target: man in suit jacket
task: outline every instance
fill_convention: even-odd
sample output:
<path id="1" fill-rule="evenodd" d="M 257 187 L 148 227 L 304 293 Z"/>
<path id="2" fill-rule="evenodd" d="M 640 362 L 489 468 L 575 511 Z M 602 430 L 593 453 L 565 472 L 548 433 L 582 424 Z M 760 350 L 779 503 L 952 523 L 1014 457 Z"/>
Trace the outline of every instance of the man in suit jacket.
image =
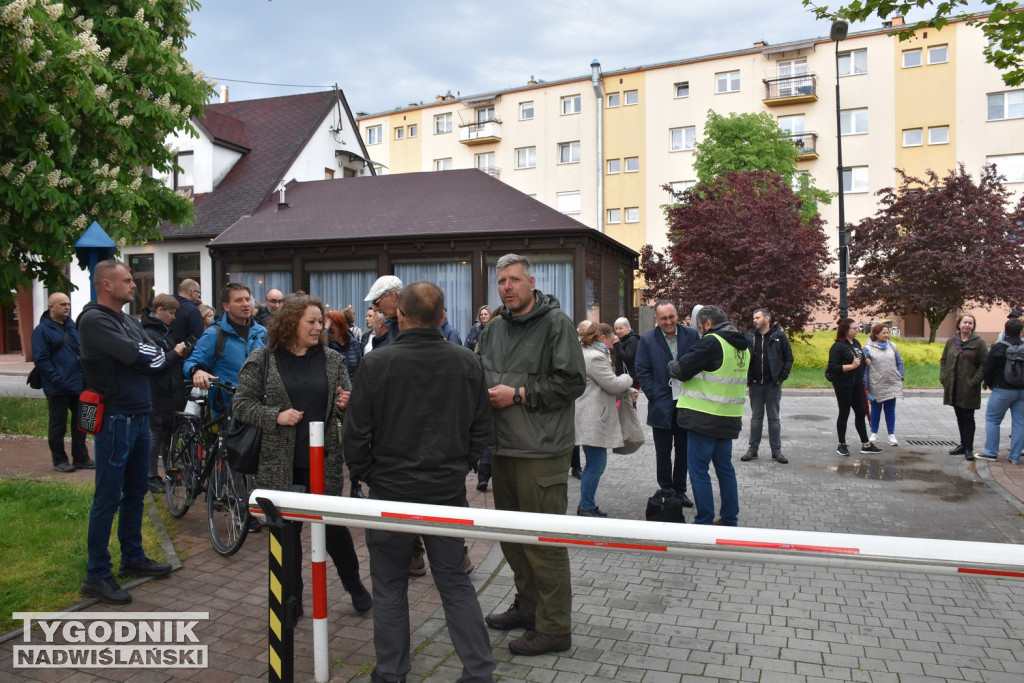
<path id="1" fill-rule="evenodd" d="M 657 478 L 660 489 L 672 490 L 681 497 L 685 507 L 692 507 L 694 503 L 686 496 L 687 484 L 687 433 L 676 421 L 676 403 L 679 394 L 680 382 L 669 377 L 668 362 L 681 359 L 699 339 L 696 330 L 679 324 L 676 308 L 670 301 L 662 300 L 655 305 L 656 328 L 645 333 L 640 337 L 635 356 L 635 377 L 648 400 L 647 424 L 652 427 L 656 454 Z M 675 451 L 675 463 L 672 458 L 673 444 Z"/>

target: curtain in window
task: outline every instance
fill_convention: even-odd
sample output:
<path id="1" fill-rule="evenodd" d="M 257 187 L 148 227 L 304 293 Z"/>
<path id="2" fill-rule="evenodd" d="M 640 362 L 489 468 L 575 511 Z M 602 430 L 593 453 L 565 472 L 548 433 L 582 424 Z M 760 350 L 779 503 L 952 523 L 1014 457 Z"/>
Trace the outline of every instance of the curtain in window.
<path id="1" fill-rule="evenodd" d="M 552 295 L 558 300 L 563 311 L 571 318 L 573 317 L 574 294 L 573 281 L 573 266 L 571 254 L 530 254 L 526 257 L 530 260 L 536 288 L 546 294 Z M 497 271 L 496 267 L 497 257 L 488 258 L 487 304 L 492 307 L 503 303 L 497 287 Z"/>
<path id="2" fill-rule="evenodd" d="M 310 272 L 310 294 L 320 298 L 328 309 L 342 310 L 351 304 L 356 312 L 356 318 L 359 322 L 369 304 L 364 304 L 363 300 L 373 283 L 377 278 L 376 272 L 372 270 L 337 270 L 339 271 Z"/>
<path id="3" fill-rule="evenodd" d="M 291 271 L 238 271 L 227 273 L 228 282 L 241 282 L 249 287 L 253 298 L 256 303 L 262 304 L 267 292 L 271 289 L 277 289 L 286 295 L 293 291 Z M 218 302 L 219 306 L 219 293 L 217 293 Z"/>
<path id="4" fill-rule="evenodd" d="M 473 318 L 472 286 L 472 275 L 469 263 L 463 260 L 441 261 L 396 261 L 394 265 L 395 275 L 401 279 L 404 285 L 417 281 L 426 281 L 434 283 L 444 291 L 448 318 L 451 324 L 459 333 L 463 341 L 471 326 Z"/>

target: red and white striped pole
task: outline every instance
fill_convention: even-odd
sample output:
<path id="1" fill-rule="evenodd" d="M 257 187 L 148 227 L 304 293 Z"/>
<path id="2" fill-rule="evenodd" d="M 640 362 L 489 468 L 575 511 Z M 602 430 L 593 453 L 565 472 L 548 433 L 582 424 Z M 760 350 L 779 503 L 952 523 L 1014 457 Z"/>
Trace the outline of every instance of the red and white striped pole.
<path id="1" fill-rule="evenodd" d="M 321 522 L 311 522 L 313 618 L 314 674 L 316 683 L 327 683 L 329 676 L 326 572 L 326 555 L 325 524 Z M 325 491 L 324 460 L 324 422 L 312 422 L 309 426 L 310 493 L 323 495 Z"/>

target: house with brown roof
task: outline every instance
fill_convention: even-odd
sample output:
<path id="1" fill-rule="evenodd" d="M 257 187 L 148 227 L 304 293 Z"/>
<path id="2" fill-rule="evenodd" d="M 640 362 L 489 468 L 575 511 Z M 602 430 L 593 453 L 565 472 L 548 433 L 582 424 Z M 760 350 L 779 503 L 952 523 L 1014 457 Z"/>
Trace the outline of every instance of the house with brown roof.
<path id="1" fill-rule="evenodd" d="M 449 320 L 463 335 L 468 331 L 481 304 L 494 307 L 501 303 L 496 287 L 496 261 L 512 251 L 530 258 L 538 290 L 554 295 L 572 320 L 590 319 L 610 322 L 621 316 L 634 318 L 633 273 L 639 254 L 624 245 L 477 169 L 460 170 L 357 177 L 344 183 L 325 181 L 292 182 L 210 242 L 215 285 L 228 281 L 266 282 L 283 291 L 303 290 L 321 298 L 328 307 L 340 309 L 352 304 L 362 314 L 366 309 L 363 299 L 376 277 L 392 273 L 407 283 L 419 280 L 433 281 L 445 291 Z"/>

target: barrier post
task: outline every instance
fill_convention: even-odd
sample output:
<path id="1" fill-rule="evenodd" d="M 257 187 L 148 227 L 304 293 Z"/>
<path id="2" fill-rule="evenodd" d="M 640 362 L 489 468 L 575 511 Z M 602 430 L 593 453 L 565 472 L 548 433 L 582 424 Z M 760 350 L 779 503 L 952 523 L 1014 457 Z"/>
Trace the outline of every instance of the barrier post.
<path id="1" fill-rule="evenodd" d="M 296 550 L 300 548 L 300 524 L 284 520 L 277 508 L 269 499 L 260 497 L 256 499 L 266 518 L 265 523 L 270 531 L 269 550 L 268 642 L 269 646 L 268 679 L 272 683 L 291 683 L 294 679 L 294 630 L 301 605 L 295 593 L 297 574 L 301 569 L 294 561 Z"/>
<path id="2" fill-rule="evenodd" d="M 321 522 L 311 522 L 313 615 L 314 675 L 316 683 L 326 683 L 329 677 L 326 567 L 326 526 Z M 310 493 L 323 495 L 325 491 L 324 480 L 324 422 L 311 422 L 309 428 L 310 454 Z"/>

